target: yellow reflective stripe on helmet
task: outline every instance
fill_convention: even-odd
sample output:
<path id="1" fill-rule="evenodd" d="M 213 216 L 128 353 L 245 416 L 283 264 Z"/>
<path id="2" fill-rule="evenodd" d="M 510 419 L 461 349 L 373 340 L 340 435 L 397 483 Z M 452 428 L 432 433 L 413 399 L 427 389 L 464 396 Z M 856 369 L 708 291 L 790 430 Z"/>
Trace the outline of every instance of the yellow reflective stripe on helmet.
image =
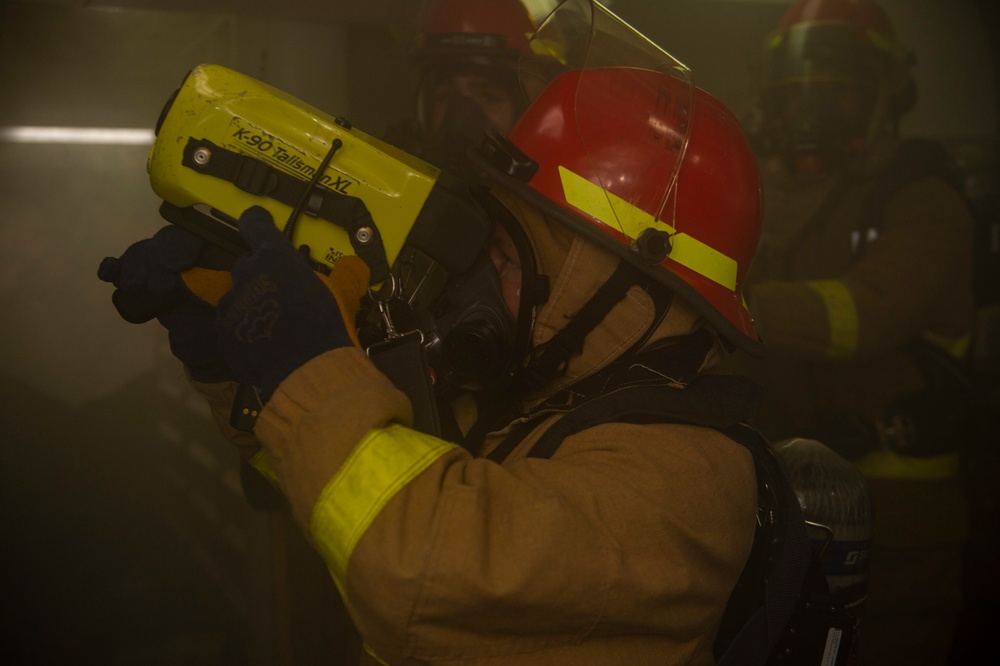
<path id="1" fill-rule="evenodd" d="M 836 280 L 822 280 L 820 281 L 807 281 L 807 285 L 818 293 L 823 301 L 828 315 L 830 344 L 826 354 L 832 358 L 849 358 L 854 355 L 857 349 L 859 336 L 858 331 L 858 318 L 857 311 L 851 292 L 844 283 Z"/>
<path id="2" fill-rule="evenodd" d="M 323 554 L 331 574 L 342 595 L 346 597 L 344 582 L 349 559 L 358 541 L 379 513 L 393 496 L 442 455 L 456 446 L 437 438 L 399 425 L 371 430 L 352 451 L 345 462 L 324 489 L 313 510 L 310 530 L 319 551 Z"/>
<path id="3" fill-rule="evenodd" d="M 672 247 L 669 255 L 670 259 L 734 292 L 736 287 L 738 265 L 736 261 L 687 234 L 679 233 L 671 226 L 560 165 L 559 170 L 566 202 L 592 217 L 612 227 L 617 223 L 617 227 L 630 238 L 635 239 L 647 228 L 656 227 L 669 233 Z"/>
<path id="4" fill-rule="evenodd" d="M 920 458 L 901 455 L 891 451 L 878 450 L 868 454 L 855 464 L 864 476 L 875 478 L 896 478 L 929 480 L 936 479 L 948 479 L 957 477 L 962 469 L 959 454 L 955 453 Z"/>

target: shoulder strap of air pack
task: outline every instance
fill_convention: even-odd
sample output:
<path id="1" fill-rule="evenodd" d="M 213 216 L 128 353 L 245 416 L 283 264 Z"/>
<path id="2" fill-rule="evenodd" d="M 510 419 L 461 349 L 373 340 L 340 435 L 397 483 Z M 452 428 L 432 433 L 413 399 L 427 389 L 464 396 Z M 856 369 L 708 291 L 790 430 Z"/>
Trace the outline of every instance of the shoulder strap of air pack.
<path id="1" fill-rule="evenodd" d="M 723 431 L 752 415 L 759 402 L 760 395 L 758 386 L 741 377 L 726 375 L 705 375 L 694 380 L 684 389 L 661 385 L 634 385 L 617 388 L 586 401 L 569 412 L 551 426 L 533 446 L 527 456 L 549 458 L 556 452 L 563 440 L 573 434 L 600 424 L 615 422 L 638 423 L 659 423 L 674 422 L 705 426 Z"/>
<path id="2" fill-rule="evenodd" d="M 854 171 L 845 172 L 811 220 L 808 228 L 820 228 L 844 200 L 847 193 L 860 187 L 862 204 L 857 222 L 859 232 L 863 232 L 862 227 L 878 229 L 889 201 L 904 187 L 926 177 L 937 177 L 945 182 L 965 198 L 961 173 L 956 163 L 943 145 L 933 140 L 917 138 L 910 138 L 900 142 L 893 155 L 870 176 Z M 855 253 L 857 257 L 863 254 L 868 239 L 866 234 L 861 233 Z"/>

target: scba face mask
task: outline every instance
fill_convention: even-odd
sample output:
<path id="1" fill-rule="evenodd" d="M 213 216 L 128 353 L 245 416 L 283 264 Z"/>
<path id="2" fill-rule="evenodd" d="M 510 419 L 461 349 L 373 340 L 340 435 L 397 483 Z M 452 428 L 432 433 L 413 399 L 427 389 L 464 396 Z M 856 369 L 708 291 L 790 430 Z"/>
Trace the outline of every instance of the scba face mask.
<path id="1" fill-rule="evenodd" d="M 485 190 L 476 190 L 474 198 L 493 222 L 494 230 L 489 239 L 480 247 L 467 271 L 446 276 L 420 252 L 405 247 L 396 268 L 398 289 L 395 297 L 376 306 L 367 319 L 371 325 L 363 330 L 362 341 L 385 339 L 387 322 L 400 333 L 419 331 L 439 393 L 452 389 L 483 390 L 509 387 L 521 363 L 527 355 L 535 309 L 548 298 L 547 278 L 536 274 L 534 254 L 523 230 L 506 208 Z M 520 273 L 516 315 L 512 313 L 504 294 L 505 285 L 496 266 L 492 241 L 500 227 L 510 241 L 510 250 L 515 254 Z"/>
<path id="2" fill-rule="evenodd" d="M 498 131 L 505 133 L 523 109 L 522 99 L 513 69 L 509 66 L 475 64 L 446 65 L 436 64 L 425 73 L 418 90 L 418 117 L 425 134 L 424 159 L 444 168 L 463 169 L 470 167 L 466 150 L 479 144 L 487 131 Z"/>
<path id="3" fill-rule="evenodd" d="M 487 251 L 482 251 L 470 271 L 453 279 L 429 312 L 433 321 L 427 346 L 433 367 L 453 384 L 463 389 L 482 389 L 499 381 L 507 368 L 515 344 L 516 322 L 504 303 L 499 275 Z"/>
<path id="4" fill-rule="evenodd" d="M 428 139 L 424 157 L 429 161 L 443 168 L 457 170 L 470 166 L 466 153 L 469 147 L 475 145 L 486 131 L 494 128 L 491 120 L 484 112 L 478 102 L 470 96 L 461 94 L 453 94 L 444 102 L 446 109 L 439 125 Z"/>
<path id="5" fill-rule="evenodd" d="M 908 72 L 909 57 L 895 39 L 887 19 L 877 7 L 869 3 L 799 2 L 792 7 L 767 41 L 764 57 L 761 97 L 762 137 L 766 149 L 784 159 L 794 174 L 798 172 L 796 165 L 809 165 L 820 173 L 829 173 L 853 167 L 877 138 L 885 132 L 912 103 L 915 90 Z"/>
<path id="6" fill-rule="evenodd" d="M 852 82 L 832 82 L 808 85 L 784 86 L 768 92 L 763 98 L 763 111 L 765 122 L 765 134 L 773 151 L 782 157 L 793 172 L 797 172 L 796 164 L 805 156 L 818 160 L 824 173 L 834 172 L 846 167 L 866 149 L 871 120 L 875 108 L 876 94 L 872 89 Z"/>

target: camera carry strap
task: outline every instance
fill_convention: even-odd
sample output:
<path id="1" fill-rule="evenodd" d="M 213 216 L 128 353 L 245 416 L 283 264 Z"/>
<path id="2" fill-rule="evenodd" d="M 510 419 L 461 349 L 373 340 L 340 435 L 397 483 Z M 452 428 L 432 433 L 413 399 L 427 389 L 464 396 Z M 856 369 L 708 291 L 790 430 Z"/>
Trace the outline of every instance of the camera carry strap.
<path id="1" fill-rule="evenodd" d="M 295 211 L 294 218 L 300 213 L 325 220 L 342 228 L 347 232 L 354 252 L 366 262 L 371 272 L 370 285 L 380 284 L 389 277 L 389 268 L 381 235 L 363 201 L 325 186 L 319 181 L 323 174 L 323 169 L 316 171 L 312 182 L 299 179 L 256 158 L 229 150 L 204 139 L 189 138 L 184 150 L 182 165 L 199 173 L 222 179 L 255 196 L 266 196 L 290 207 Z M 331 157 L 339 146 L 332 145 L 327 157 Z"/>

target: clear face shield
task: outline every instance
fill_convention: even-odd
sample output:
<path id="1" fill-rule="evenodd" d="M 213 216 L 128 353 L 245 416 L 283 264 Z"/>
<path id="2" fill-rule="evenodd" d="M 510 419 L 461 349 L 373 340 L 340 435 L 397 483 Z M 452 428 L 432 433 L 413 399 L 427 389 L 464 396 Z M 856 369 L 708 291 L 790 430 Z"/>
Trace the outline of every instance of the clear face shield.
<path id="1" fill-rule="evenodd" d="M 598 196 L 603 201 L 590 203 L 589 207 L 602 213 L 597 219 L 632 240 L 638 228 L 660 219 L 670 224 L 674 217 L 668 206 L 688 144 L 695 92 L 690 70 L 597 2 L 586 0 L 568 0 L 557 7 L 542 24 L 520 60 L 519 79 L 529 104 L 566 72 L 579 72 L 572 98 L 576 140 L 585 159 L 584 172 L 573 175 L 598 187 L 583 186 L 589 196 Z M 611 108 L 609 97 L 621 91 L 627 91 L 630 112 Z M 667 89 L 650 72 L 668 76 L 680 83 Z"/>
<path id="2" fill-rule="evenodd" d="M 871 139 L 872 127 L 880 101 L 880 75 L 873 61 L 851 31 L 833 28 L 804 27 L 795 29 L 772 39 L 766 61 L 764 86 L 761 97 L 762 128 L 765 148 L 782 158 L 795 173 L 809 171 L 807 164 L 814 164 L 813 170 L 822 173 L 838 170 L 863 153 Z"/>
<path id="3" fill-rule="evenodd" d="M 518 69 L 520 85 L 529 102 L 572 80 L 573 133 L 574 151 L 586 157 L 575 164 L 568 181 L 578 191 L 578 202 L 609 229 L 597 233 L 629 242 L 650 227 L 662 226 L 664 234 L 675 231 L 670 201 L 688 142 L 695 89 L 688 69 L 597 3 L 586 0 L 566 0 L 543 23 L 521 57 Z M 494 387 L 513 377 L 527 354 L 535 306 L 541 302 L 530 245 L 522 228 L 504 207 L 489 195 L 476 197 L 494 226 L 492 235 L 481 248 L 470 268 L 459 274 L 441 274 L 417 252 L 403 252 L 397 265 L 398 295 L 382 308 L 388 310 L 399 331 L 420 331 L 433 369 L 441 384 L 472 390 Z M 516 312 L 512 308 L 490 247 L 500 226 L 517 249 L 522 286 Z M 609 118 L 608 99 L 616 93 L 608 88 L 609 72 L 615 89 L 627 90 L 634 103 L 624 114 L 620 108 Z M 494 132 L 488 141 L 508 141 L 501 133 Z M 376 337 L 386 328 L 374 317 Z M 678 85 L 662 86 L 663 73 Z M 545 133 L 544 125 L 531 131 Z"/>

